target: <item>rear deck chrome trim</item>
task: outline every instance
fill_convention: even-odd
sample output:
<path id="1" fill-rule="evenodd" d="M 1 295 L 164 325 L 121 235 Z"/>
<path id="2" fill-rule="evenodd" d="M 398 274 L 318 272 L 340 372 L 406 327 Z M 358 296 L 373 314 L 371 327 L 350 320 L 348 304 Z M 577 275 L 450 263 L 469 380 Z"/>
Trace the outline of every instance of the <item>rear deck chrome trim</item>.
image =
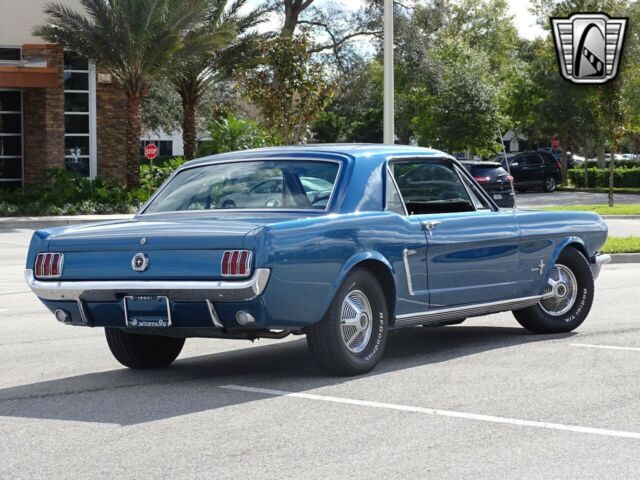
<path id="1" fill-rule="evenodd" d="M 238 281 L 186 281 L 156 280 L 114 281 L 110 280 L 98 281 L 42 281 L 35 279 L 33 269 L 25 269 L 26 282 L 31 290 L 42 300 L 63 301 L 118 301 L 125 295 L 139 295 L 143 294 L 168 296 L 172 301 L 201 302 L 208 300 L 215 302 L 249 301 L 255 299 L 263 293 L 267 285 L 270 275 L 270 270 L 265 268 L 258 268 L 250 279 Z"/>
<path id="2" fill-rule="evenodd" d="M 537 304 L 543 296 L 532 296 L 514 299 L 491 302 L 479 304 L 436 309 L 420 312 L 408 314 L 396 315 L 395 320 L 395 326 L 400 327 L 412 325 L 427 324 L 434 322 L 439 322 L 445 320 L 455 320 L 505 311 L 516 310 Z"/>

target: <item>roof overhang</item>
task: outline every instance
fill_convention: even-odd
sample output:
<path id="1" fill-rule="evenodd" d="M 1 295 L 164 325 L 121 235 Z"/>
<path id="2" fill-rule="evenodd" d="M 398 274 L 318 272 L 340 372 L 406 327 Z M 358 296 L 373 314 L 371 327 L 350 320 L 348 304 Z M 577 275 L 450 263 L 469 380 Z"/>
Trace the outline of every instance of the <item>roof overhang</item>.
<path id="1" fill-rule="evenodd" d="M 0 66 L 0 88 L 58 88 L 62 86 L 62 79 L 60 75 L 60 68 L 56 67 L 37 67 L 15 66 Z"/>

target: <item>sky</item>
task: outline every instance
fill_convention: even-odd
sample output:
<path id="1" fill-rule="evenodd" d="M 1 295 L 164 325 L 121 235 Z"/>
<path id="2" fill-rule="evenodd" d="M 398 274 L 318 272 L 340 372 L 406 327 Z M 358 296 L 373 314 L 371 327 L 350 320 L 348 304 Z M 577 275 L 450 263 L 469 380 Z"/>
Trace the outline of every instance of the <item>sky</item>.
<path id="1" fill-rule="evenodd" d="M 530 0 L 508 0 L 510 14 L 513 15 L 515 25 L 518 30 L 521 37 L 528 39 L 532 39 L 544 35 L 544 31 L 540 26 L 536 24 L 536 17 L 529 12 L 530 4 Z M 319 6 L 331 3 L 339 5 L 348 10 L 357 10 L 364 4 L 364 0 L 318 0 L 314 3 Z M 279 24 L 279 19 L 275 16 L 274 19 L 263 27 L 266 30 L 272 30 L 278 28 Z M 255 5 L 262 2 L 258 0 L 249 0 L 248 5 Z"/>

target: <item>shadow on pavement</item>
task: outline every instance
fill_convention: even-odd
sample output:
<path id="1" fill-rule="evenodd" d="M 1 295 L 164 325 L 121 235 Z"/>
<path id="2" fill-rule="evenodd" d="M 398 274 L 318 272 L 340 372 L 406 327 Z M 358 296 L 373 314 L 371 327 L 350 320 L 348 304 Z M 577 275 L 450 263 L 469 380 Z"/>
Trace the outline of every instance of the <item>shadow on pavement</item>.
<path id="1" fill-rule="evenodd" d="M 106 423 L 132 425 L 262 400 L 254 395 L 215 388 L 220 385 L 233 383 L 247 385 L 257 381 L 262 385 L 298 392 L 349 382 L 352 378 L 328 377 L 318 370 L 307 348 L 305 339 L 301 338 L 293 341 L 177 360 L 171 368 L 155 371 L 135 371 L 124 369 L 88 374 L 0 389 L 0 416 Z M 528 334 L 521 328 L 459 326 L 432 328 L 410 328 L 391 333 L 385 356 L 376 369 L 366 376 L 374 376 L 410 368 L 443 362 L 488 351 L 529 343 L 569 337 L 574 334 L 545 336 Z"/>

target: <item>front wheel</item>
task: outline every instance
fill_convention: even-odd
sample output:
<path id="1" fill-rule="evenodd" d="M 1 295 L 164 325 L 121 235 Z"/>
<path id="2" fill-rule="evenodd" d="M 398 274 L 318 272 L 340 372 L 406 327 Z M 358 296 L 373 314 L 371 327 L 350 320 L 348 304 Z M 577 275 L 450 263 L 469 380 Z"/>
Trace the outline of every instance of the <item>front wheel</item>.
<path id="1" fill-rule="evenodd" d="M 537 305 L 513 312 L 516 319 L 523 327 L 535 333 L 565 333 L 573 330 L 583 323 L 591 308 L 594 296 L 594 282 L 592 273 L 586 258 L 574 248 L 569 247 L 562 252 L 553 268 L 546 288 L 543 297 Z"/>
<path id="2" fill-rule="evenodd" d="M 388 330 L 388 310 L 384 293 L 375 276 L 365 269 L 357 269 L 350 273 L 334 298 L 325 316 L 320 322 L 309 327 L 307 334 L 307 342 L 316 361 L 322 370 L 333 375 L 348 376 L 363 374 L 373 369 L 379 361 L 385 348 Z"/>
<path id="3" fill-rule="evenodd" d="M 546 192 L 550 193 L 555 191 L 557 187 L 557 183 L 555 179 L 555 178 L 550 176 L 550 177 L 545 178 L 543 187 L 545 192 Z"/>
<path id="4" fill-rule="evenodd" d="M 115 358 L 124 366 L 134 369 L 151 369 L 167 367 L 175 360 L 181 351 L 185 342 L 184 338 L 177 338 L 143 334 L 136 334 L 113 328 L 105 328 L 105 333 L 108 345 Z"/>

